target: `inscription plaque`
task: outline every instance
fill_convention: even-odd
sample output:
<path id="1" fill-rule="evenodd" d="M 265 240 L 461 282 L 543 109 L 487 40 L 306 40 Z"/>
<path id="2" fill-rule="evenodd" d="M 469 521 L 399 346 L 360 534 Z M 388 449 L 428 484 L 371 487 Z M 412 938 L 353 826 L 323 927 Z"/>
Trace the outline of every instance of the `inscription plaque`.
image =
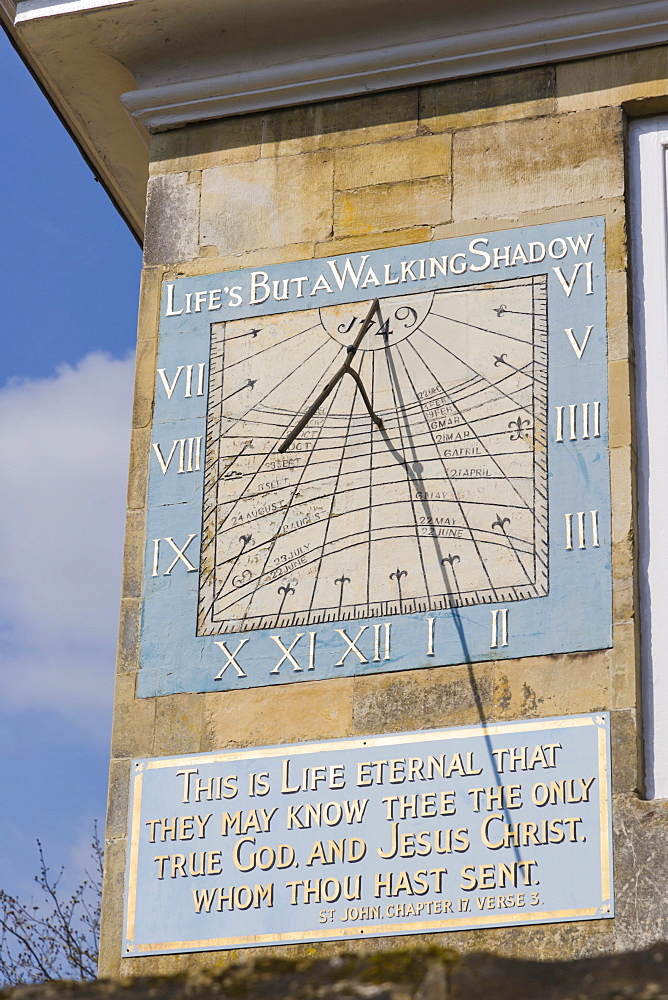
<path id="1" fill-rule="evenodd" d="M 141 955 L 603 918 L 613 916 L 608 715 L 604 713 L 264 748 L 133 761 L 124 956 Z"/>

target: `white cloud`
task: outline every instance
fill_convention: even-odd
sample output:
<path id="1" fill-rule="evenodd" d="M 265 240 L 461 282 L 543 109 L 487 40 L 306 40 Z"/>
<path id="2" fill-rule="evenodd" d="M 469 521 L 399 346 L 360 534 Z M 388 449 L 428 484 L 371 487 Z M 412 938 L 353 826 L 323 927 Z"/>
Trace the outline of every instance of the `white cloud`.
<path id="1" fill-rule="evenodd" d="M 0 695 L 5 705 L 47 707 L 93 729 L 108 714 L 113 690 L 114 660 L 118 617 L 132 389 L 133 359 L 118 360 L 99 353 L 88 355 L 75 368 L 63 364 L 52 378 L 13 381 L 0 391 L 0 512 Z"/>

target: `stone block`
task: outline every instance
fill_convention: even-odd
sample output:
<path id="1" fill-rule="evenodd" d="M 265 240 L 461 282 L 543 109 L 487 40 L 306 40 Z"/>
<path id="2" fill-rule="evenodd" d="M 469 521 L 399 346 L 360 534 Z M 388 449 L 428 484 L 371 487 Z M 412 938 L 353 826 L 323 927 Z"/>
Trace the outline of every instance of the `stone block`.
<path id="1" fill-rule="evenodd" d="M 155 387 L 157 352 L 157 339 L 144 339 L 137 342 L 135 369 L 134 398 L 132 422 L 133 428 L 150 427 L 152 416 Z"/>
<path id="2" fill-rule="evenodd" d="M 607 709 L 610 703 L 609 652 L 604 650 L 571 654 L 549 655 L 496 662 L 494 673 L 495 692 L 494 697 L 494 714 L 497 719 L 508 719 L 575 714 Z"/>
<path id="3" fill-rule="evenodd" d="M 123 571 L 122 598 L 137 598 L 141 597 L 145 538 L 145 515 L 143 511 L 131 511 L 127 513 L 126 526 Z"/>
<path id="4" fill-rule="evenodd" d="M 636 99 L 667 95 L 668 89 L 668 45 L 654 47 L 558 64 L 556 72 L 557 111 L 577 111 L 607 106 L 620 106 L 625 102 Z"/>
<path id="5" fill-rule="evenodd" d="M 151 138 L 151 175 L 199 170 L 228 163 L 254 160 L 260 156 L 263 130 L 263 117 L 260 113 L 242 116 L 236 116 L 154 134 Z"/>
<path id="6" fill-rule="evenodd" d="M 436 667 L 430 669 L 356 677 L 354 691 L 354 730 L 357 735 L 482 723 L 489 718 L 493 707 L 493 664 L 482 664 Z"/>
<path id="7" fill-rule="evenodd" d="M 643 778 L 641 768 L 641 752 L 636 725 L 636 712 L 631 709 L 624 709 L 611 711 L 612 782 L 613 794 L 628 793 L 636 793 L 642 785 Z"/>
<path id="8" fill-rule="evenodd" d="M 165 264 L 197 257 L 199 248 L 198 227 L 198 217 L 200 193 L 198 184 L 192 182 L 187 172 L 154 176 L 149 179 L 147 194 L 146 235 L 144 246 L 144 259 L 147 264 Z"/>
<path id="9" fill-rule="evenodd" d="M 526 927 L 511 927 L 477 931 L 467 934 L 458 935 L 459 940 L 451 943 L 463 952 L 487 950 L 495 954 L 530 961 L 547 962 L 558 961 L 565 956 L 605 954 L 610 951 L 613 939 L 612 921 L 602 921 L 550 924 L 532 928 L 528 934 Z M 492 991 L 489 1000 L 498 1000 L 498 987 Z M 520 994 L 515 1000 L 525 1000 L 526 994 Z M 549 1000 L 556 1000 L 553 995 Z M 517 983 L 513 983 L 513 991 Z"/>
<path id="10" fill-rule="evenodd" d="M 639 700 L 639 689 L 637 685 L 638 674 L 637 649 L 636 645 L 637 639 L 634 622 L 613 626 L 613 648 L 611 652 L 611 669 L 612 709 L 635 709 Z"/>
<path id="11" fill-rule="evenodd" d="M 125 877 L 126 842 L 123 838 L 115 841 L 108 841 L 105 846 L 103 894 L 102 899 L 102 917 L 101 921 L 98 974 L 100 978 L 117 976 L 121 957 L 121 943 L 123 939 L 123 920 Z"/>
<path id="12" fill-rule="evenodd" d="M 633 496 L 633 453 L 630 447 L 614 448 L 610 450 L 610 464 L 612 507 L 612 539 L 613 547 L 621 543 L 627 543 L 632 540 L 634 521 Z M 629 565 L 629 575 L 632 570 Z"/>
<path id="13" fill-rule="evenodd" d="M 206 695 L 206 729 L 208 746 L 201 749 L 219 749 L 238 746 L 268 745 L 348 736 L 352 731 L 353 678 L 335 678 L 325 682 L 308 682 L 284 685 L 274 688 L 258 688 L 245 691 L 223 692 Z"/>
<path id="14" fill-rule="evenodd" d="M 636 595 L 633 577 L 628 575 L 629 571 L 633 569 L 633 549 L 629 544 L 624 553 L 623 562 L 619 566 L 613 549 L 613 620 L 614 624 L 630 622 L 636 615 Z M 621 573 L 625 574 L 623 578 Z"/>
<path id="15" fill-rule="evenodd" d="M 599 211 L 592 211 L 592 215 L 606 215 L 606 267 L 608 273 L 625 271 L 628 264 L 628 238 L 626 224 L 626 205 L 623 200 L 619 199 L 615 201 L 599 203 Z"/>
<path id="16" fill-rule="evenodd" d="M 106 840 L 123 839 L 127 834 L 131 764 L 128 758 L 122 759 L 112 759 L 110 763 L 106 826 Z"/>
<path id="17" fill-rule="evenodd" d="M 633 499 L 634 453 L 629 448 L 611 450 L 610 455 L 610 465 L 612 484 L 612 520 L 611 525 L 613 576 L 615 583 L 624 585 L 633 579 L 636 540 L 635 535 L 636 519 Z M 626 484 L 627 491 L 623 490 Z"/>
<path id="18" fill-rule="evenodd" d="M 289 245 L 214 257 L 202 257 L 183 266 L 176 265 L 168 269 L 165 276 L 168 281 L 185 276 L 198 276 L 250 267 L 262 267 L 266 265 L 312 258 L 314 254 L 314 243 L 298 243 Z"/>
<path id="19" fill-rule="evenodd" d="M 138 670 L 139 634 L 141 615 L 141 601 L 139 597 L 123 598 L 121 602 L 116 666 L 118 673 L 134 673 Z"/>
<path id="20" fill-rule="evenodd" d="M 163 266 L 149 266 L 144 262 L 140 283 L 139 295 L 137 340 L 153 340 L 157 339 L 162 287 Z"/>
<path id="21" fill-rule="evenodd" d="M 631 445 L 631 420 L 633 387 L 630 369 L 627 360 L 610 361 L 608 368 L 609 396 L 610 400 L 609 413 L 609 440 L 610 448 L 624 448 Z"/>
<path id="22" fill-rule="evenodd" d="M 449 178 L 431 178 L 422 180 L 401 182 L 361 188 L 353 192 L 336 192 L 334 198 L 334 235 L 338 237 L 348 235 L 357 236 L 387 230 L 404 229 L 408 227 L 432 225 L 448 221 L 451 217 L 451 187 Z"/>
<path id="23" fill-rule="evenodd" d="M 197 975 L 199 971 L 211 967 L 212 952 L 189 953 L 155 956 L 143 956 L 123 959 L 120 964 L 120 978 L 127 983 L 133 977 L 165 977 L 181 975 L 191 973 Z M 246 949 L 233 952 L 235 959 L 229 958 L 231 952 L 217 952 L 215 960 L 217 965 L 223 966 L 235 960 L 239 960 L 246 955 Z"/>
<path id="24" fill-rule="evenodd" d="M 629 309 L 628 276 L 626 271 L 620 271 L 614 272 L 608 271 L 607 278 L 607 314 L 608 336 L 608 358 L 610 362 L 628 359 L 633 356 L 631 334 L 629 320 Z"/>
<path id="25" fill-rule="evenodd" d="M 127 508 L 131 510 L 143 508 L 146 502 L 148 471 L 148 462 L 151 439 L 151 430 L 150 426 L 133 429 L 130 442 L 130 457 L 127 502 Z"/>
<path id="26" fill-rule="evenodd" d="M 494 955 L 473 954 L 464 956 L 453 968 L 450 980 L 450 1000 L 610 1000 L 623 997 L 632 1000 L 665 996 L 668 980 L 666 966 L 668 947 L 661 943 L 641 953 L 628 955 L 601 954 L 601 945 L 607 936 L 608 950 L 612 950 L 616 920 L 603 920 L 574 924 L 551 925 L 554 933 L 562 938 L 567 947 L 551 957 L 563 959 L 564 955 L 577 956 L 576 960 L 544 963 L 536 960 L 544 955 L 531 954 L 532 961 L 516 962 Z M 533 935 L 522 928 L 517 928 L 530 941 Z M 595 947 L 588 947 L 587 937 L 591 939 Z M 582 947 L 575 947 L 579 937 Z"/>
<path id="27" fill-rule="evenodd" d="M 620 455 L 616 449 L 611 455 L 611 464 L 616 474 L 613 489 L 612 546 L 613 604 L 613 622 L 622 623 L 633 619 L 636 614 L 637 591 L 635 577 L 636 541 L 636 521 L 632 493 L 624 493 L 621 487 L 620 479 L 626 480 L 634 471 L 627 464 L 627 453 L 622 449 Z M 618 463 L 622 465 L 621 475 L 616 472 Z"/>
<path id="28" fill-rule="evenodd" d="M 432 132 L 464 128 L 496 122 L 549 114 L 555 110 L 555 70 L 551 65 L 523 70 L 478 77 L 421 87 L 420 93 L 420 125 Z"/>
<path id="29" fill-rule="evenodd" d="M 250 163 L 225 165 L 204 170 L 202 177 L 201 237 L 203 244 L 217 246 L 219 256 L 241 253 L 262 248 L 322 240 L 330 234 L 332 223 L 333 155 L 324 153 L 314 153 L 305 155 L 265 159 Z"/>
<path id="30" fill-rule="evenodd" d="M 458 220 L 495 217 L 505 217 L 509 214 L 601 199 L 622 198 L 624 193 L 624 153 L 621 109 L 604 109 L 582 113 L 499 123 L 456 133 L 453 139 L 453 219 Z"/>
<path id="31" fill-rule="evenodd" d="M 631 527 L 626 537 L 614 544 L 612 548 L 612 560 L 613 592 L 620 588 L 629 588 L 633 586 L 634 557 L 635 551 L 633 531 Z M 626 618 L 614 617 L 615 622 L 627 621 L 632 616 L 633 610 Z"/>
<path id="32" fill-rule="evenodd" d="M 417 180 L 423 177 L 450 176 L 451 138 L 448 134 L 423 136 L 384 143 L 374 143 L 358 147 L 349 147 L 335 152 L 334 190 L 347 190 L 374 185 L 404 181 Z"/>
<path id="33" fill-rule="evenodd" d="M 663 889 L 668 883 L 668 801 L 643 801 L 632 795 L 618 795 L 613 800 L 614 830 L 614 862 L 616 887 L 615 948 L 621 950 L 646 946 L 648 942 L 668 940 L 668 910 Z"/>
<path id="34" fill-rule="evenodd" d="M 158 756 L 191 753 L 196 753 L 205 748 L 202 744 L 204 736 L 205 726 L 204 710 L 205 696 L 201 694 L 181 694 L 163 696 L 155 699 L 155 734 L 152 749 L 152 756 Z"/>
<path id="35" fill-rule="evenodd" d="M 418 112 L 418 89 L 413 88 L 361 97 L 318 103 L 271 112 L 266 116 L 262 155 L 267 157 L 351 146 L 416 135 Z"/>
<path id="36" fill-rule="evenodd" d="M 155 707 L 156 699 L 139 699 L 135 697 L 135 674 L 119 674 L 116 679 L 111 755 L 116 758 L 151 756 L 153 751 L 155 719 Z"/>
<path id="37" fill-rule="evenodd" d="M 416 243 L 428 242 L 431 238 L 432 230 L 430 226 L 423 226 L 386 232 L 381 235 L 374 233 L 358 236 L 349 236 L 316 244 L 314 256 L 319 258 L 366 251 L 375 249 L 406 245 Z"/>

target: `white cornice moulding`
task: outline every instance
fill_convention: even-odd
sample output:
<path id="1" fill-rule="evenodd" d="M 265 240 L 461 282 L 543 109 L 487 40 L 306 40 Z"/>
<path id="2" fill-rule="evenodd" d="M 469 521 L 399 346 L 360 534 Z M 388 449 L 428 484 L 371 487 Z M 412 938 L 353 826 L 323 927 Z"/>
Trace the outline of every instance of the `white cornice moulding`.
<path id="1" fill-rule="evenodd" d="M 420 42 L 403 43 L 364 51 L 348 52 L 243 72 L 146 87 L 121 95 L 124 104 L 151 132 L 202 120 L 443 80 L 660 44 L 668 41 L 668 9 L 665 0 L 644 3 L 493 29 L 452 37 L 439 37 Z"/>
<path id="2" fill-rule="evenodd" d="M 101 10 L 106 8 L 134 3 L 136 0 L 18 0 L 15 21 L 16 25 L 28 21 L 66 14 L 83 13 Z"/>
<path id="3" fill-rule="evenodd" d="M 14 0 L 0 0 L 0 11 L 6 18 L 10 26 L 13 25 L 16 14 L 16 5 Z"/>

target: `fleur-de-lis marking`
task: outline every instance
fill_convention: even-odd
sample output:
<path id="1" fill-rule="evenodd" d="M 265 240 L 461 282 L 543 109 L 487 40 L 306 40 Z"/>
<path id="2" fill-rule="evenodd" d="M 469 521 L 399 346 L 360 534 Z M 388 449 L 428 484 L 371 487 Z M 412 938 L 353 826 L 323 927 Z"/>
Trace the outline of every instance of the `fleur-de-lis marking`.
<path id="1" fill-rule="evenodd" d="M 402 578 L 407 577 L 407 571 L 401 569 L 397 567 L 396 571 L 389 574 L 389 579 L 395 579 L 397 584 L 399 601 L 400 605 L 400 610 L 402 607 L 402 593 L 401 582 Z"/>
<path id="2" fill-rule="evenodd" d="M 224 397 L 224 401 L 247 389 L 253 389 L 258 380 L 259 379 L 252 379 L 248 378 L 245 384 L 228 394 L 228 396 Z"/>
<path id="3" fill-rule="evenodd" d="M 460 556 L 456 554 L 449 554 L 440 561 L 442 565 L 448 562 L 452 568 L 455 562 L 461 562 Z"/>
<path id="4" fill-rule="evenodd" d="M 514 420 L 509 421 L 508 426 L 511 432 L 510 435 L 510 440 L 514 441 L 518 440 L 524 436 L 526 431 L 530 424 L 530 420 L 524 420 L 520 415 Z"/>
<path id="5" fill-rule="evenodd" d="M 283 607 L 288 596 L 295 593 L 295 587 L 289 583 L 278 587 L 278 593 L 283 595 L 281 601 L 278 613 L 279 616 L 282 612 Z"/>
<path id="6" fill-rule="evenodd" d="M 339 603 L 339 607 L 341 607 L 343 600 L 343 594 L 345 583 L 351 582 L 350 578 L 344 575 L 340 576 L 342 577 L 336 578 L 334 582 L 340 586 Z"/>
<path id="7" fill-rule="evenodd" d="M 492 524 L 492 529 L 499 528 L 505 535 L 506 531 L 506 525 L 510 524 L 510 518 L 506 517 L 502 518 L 497 512 L 496 520 Z"/>
<path id="8" fill-rule="evenodd" d="M 447 563 L 449 564 L 453 582 L 458 593 L 460 593 L 459 583 L 457 577 L 457 575 L 454 568 L 455 564 L 461 562 L 461 557 L 457 554 L 449 553 L 447 556 L 441 559 L 441 565 L 443 566 Z M 446 580 L 446 585 L 449 586 L 447 582 L 447 572 L 445 576 Z"/>

